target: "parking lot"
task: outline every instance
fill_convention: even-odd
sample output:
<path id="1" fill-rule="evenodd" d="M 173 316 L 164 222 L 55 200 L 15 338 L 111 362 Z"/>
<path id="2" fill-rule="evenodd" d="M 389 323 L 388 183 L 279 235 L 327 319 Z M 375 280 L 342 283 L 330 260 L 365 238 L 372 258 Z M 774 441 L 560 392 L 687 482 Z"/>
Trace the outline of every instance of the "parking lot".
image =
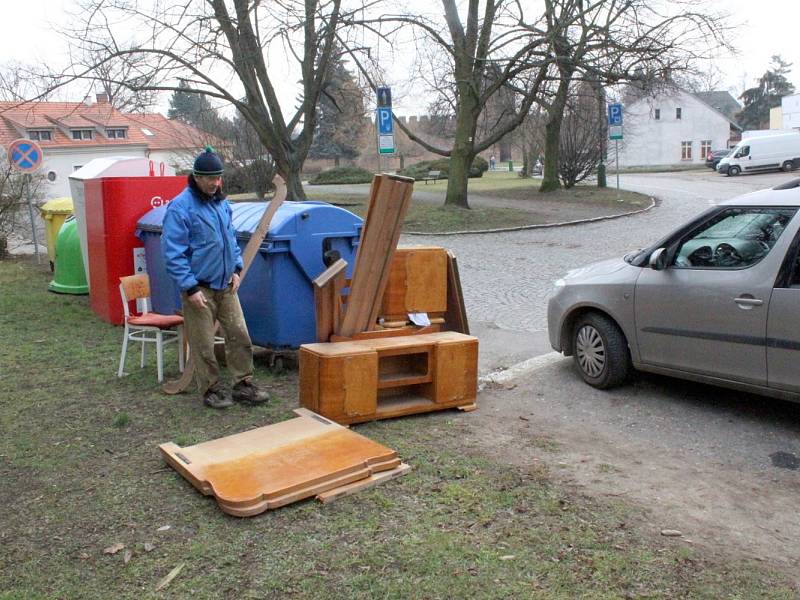
<path id="1" fill-rule="evenodd" d="M 474 436 L 515 462 L 543 461 L 588 493 L 624 497 L 651 509 L 653 529 L 676 529 L 693 542 L 726 549 L 788 565 L 800 561 L 800 528 L 795 519 L 800 480 L 793 457 L 800 457 L 800 405 L 646 374 L 624 387 L 603 393 L 582 383 L 569 359 L 551 356 L 535 370 L 508 384 L 506 389 L 487 390 L 482 410 L 472 419 Z M 569 269 L 645 246 L 716 202 L 750 191 L 771 187 L 795 178 L 796 174 L 772 173 L 728 178 L 709 171 L 621 176 L 622 187 L 656 196 L 660 204 L 651 211 L 621 219 L 553 229 L 425 239 L 452 248 L 458 255 L 469 315 L 483 347 L 482 372 L 508 366 L 537 354 L 547 355 L 545 311 L 553 280 Z M 552 444 L 533 443 L 544 435 Z"/>

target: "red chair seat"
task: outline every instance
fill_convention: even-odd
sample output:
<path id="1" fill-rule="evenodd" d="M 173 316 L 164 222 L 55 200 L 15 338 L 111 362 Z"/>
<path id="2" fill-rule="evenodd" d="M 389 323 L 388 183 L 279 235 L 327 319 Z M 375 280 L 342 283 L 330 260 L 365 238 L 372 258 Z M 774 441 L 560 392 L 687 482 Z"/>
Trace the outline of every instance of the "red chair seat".
<path id="1" fill-rule="evenodd" d="M 141 315 L 128 317 L 127 321 L 130 325 L 139 326 L 145 326 L 156 327 L 160 329 L 167 329 L 175 326 L 182 325 L 184 320 L 182 316 L 178 315 L 164 315 L 156 313 L 148 313 Z"/>

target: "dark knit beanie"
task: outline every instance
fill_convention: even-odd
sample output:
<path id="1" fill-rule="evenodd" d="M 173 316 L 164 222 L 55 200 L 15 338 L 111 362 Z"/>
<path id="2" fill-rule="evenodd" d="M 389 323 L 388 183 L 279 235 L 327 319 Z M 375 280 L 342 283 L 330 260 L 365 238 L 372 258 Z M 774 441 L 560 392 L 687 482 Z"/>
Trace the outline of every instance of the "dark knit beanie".
<path id="1" fill-rule="evenodd" d="M 195 159 L 193 169 L 193 174 L 197 176 L 216 176 L 223 174 L 223 163 L 219 156 L 215 153 L 214 148 L 210 146 L 206 146 L 205 151 L 200 153 Z"/>

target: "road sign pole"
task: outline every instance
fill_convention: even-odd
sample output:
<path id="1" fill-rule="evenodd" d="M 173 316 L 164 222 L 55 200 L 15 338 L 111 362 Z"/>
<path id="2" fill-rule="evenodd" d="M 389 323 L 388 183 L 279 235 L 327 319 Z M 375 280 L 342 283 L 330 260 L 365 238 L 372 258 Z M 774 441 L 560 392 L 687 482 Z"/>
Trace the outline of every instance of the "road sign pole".
<path id="1" fill-rule="evenodd" d="M 619 199 L 620 195 L 619 171 L 619 159 L 618 140 L 615 140 L 615 144 L 616 166 L 616 178 L 617 196 Z"/>
<path id="2" fill-rule="evenodd" d="M 34 214 L 31 184 L 32 178 L 31 174 L 27 173 L 24 180 L 25 181 L 27 201 L 29 210 L 29 214 L 32 231 L 32 235 L 37 264 L 40 263 L 40 259 Z"/>

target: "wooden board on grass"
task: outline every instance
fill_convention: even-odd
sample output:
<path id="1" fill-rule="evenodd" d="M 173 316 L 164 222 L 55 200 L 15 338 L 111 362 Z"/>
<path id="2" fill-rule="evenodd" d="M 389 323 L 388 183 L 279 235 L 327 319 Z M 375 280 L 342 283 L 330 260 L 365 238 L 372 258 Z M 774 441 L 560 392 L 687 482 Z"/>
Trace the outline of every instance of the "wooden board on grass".
<path id="1" fill-rule="evenodd" d="M 324 504 L 330 503 L 342 497 L 348 496 L 406 474 L 411 470 L 411 466 L 405 463 L 401 463 L 398 467 L 389 471 L 380 472 L 373 475 L 368 478 L 333 489 L 324 492 L 317 495 L 316 499 Z"/>
<path id="2" fill-rule="evenodd" d="M 297 418 L 183 448 L 171 442 L 159 446 L 166 461 L 204 495 L 214 495 L 223 512 L 240 517 L 251 516 L 358 481 L 366 479 L 377 473 L 394 469 L 401 464 L 396 452 L 308 410 L 296 409 Z"/>

